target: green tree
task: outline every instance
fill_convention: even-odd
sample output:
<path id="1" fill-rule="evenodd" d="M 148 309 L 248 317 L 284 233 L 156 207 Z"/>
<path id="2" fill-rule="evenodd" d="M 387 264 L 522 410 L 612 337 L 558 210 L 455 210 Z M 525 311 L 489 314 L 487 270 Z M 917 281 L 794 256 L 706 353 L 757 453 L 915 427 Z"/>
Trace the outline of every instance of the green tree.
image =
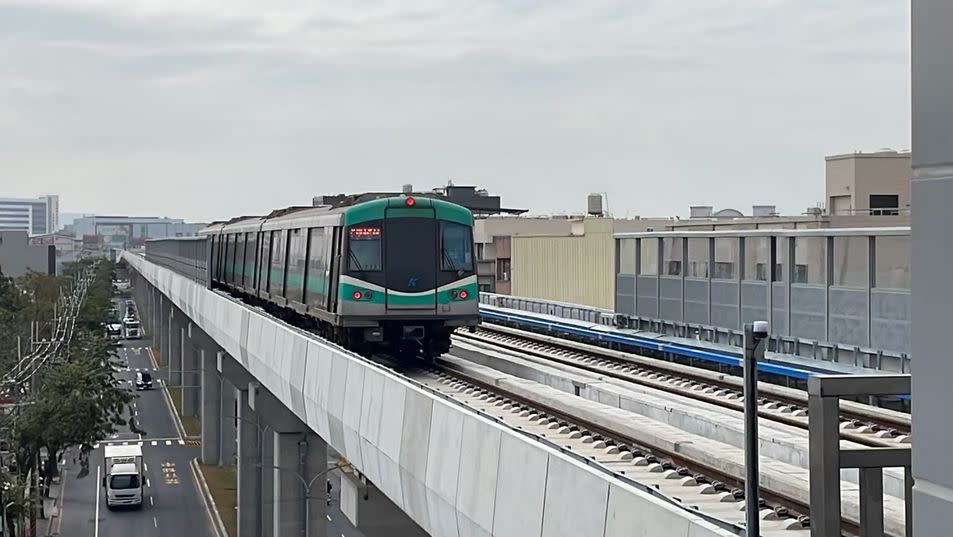
<path id="1" fill-rule="evenodd" d="M 54 275 L 49 275 L 32 271 L 30 271 L 17 279 L 17 287 L 22 290 L 28 302 L 27 306 L 20 313 L 26 316 L 26 322 L 35 321 L 41 337 L 52 337 L 52 322 L 56 306 L 59 300 L 62 286 L 62 279 Z"/>
<path id="2" fill-rule="evenodd" d="M 18 337 L 22 339 L 21 345 L 25 345 L 28 352 L 28 325 L 22 312 L 26 305 L 25 299 L 22 291 L 16 287 L 14 280 L 6 277 L 0 272 L 0 373 L 8 371 L 13 364 L 17 356 Z"/>

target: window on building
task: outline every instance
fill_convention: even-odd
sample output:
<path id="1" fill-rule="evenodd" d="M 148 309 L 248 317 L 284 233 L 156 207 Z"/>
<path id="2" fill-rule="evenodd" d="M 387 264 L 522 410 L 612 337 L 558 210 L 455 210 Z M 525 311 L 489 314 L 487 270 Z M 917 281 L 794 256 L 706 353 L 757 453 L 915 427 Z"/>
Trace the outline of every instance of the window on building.
<path id="1" fill-rule="evenodd" d="M 642 238 L 640 241 L 640 258 L 639 275 L 646 276 L 658 276 L 659 246 L 659 240 L 656 238 Z"/>
<path id="2" fill-rule="evenodd" d="M 891 195 L 875 194 L 869 195 L 869 206 L 872 215 L 899 215 L 899 196 L 895 194 Z"/>
<path id="3" fill-rule="evenodd" d="M 478 288 L 481 293 L 483 292 L 488 293 L 492 292 L 492 286 L 489 284 L 478 284 Z"/>
<path id="4" fill-rule="evenodd" d="M 478 261 L 483 260 L 484 260 L 484 243 L 477 243 L 475 244 L 476 250 L 476 256 Z"/>
<path id="5" fill-rule="evenodd" d="M 497 279 L 501 281 L 509 281 L 511 277 L 511 259 L 497 259 Z"/>

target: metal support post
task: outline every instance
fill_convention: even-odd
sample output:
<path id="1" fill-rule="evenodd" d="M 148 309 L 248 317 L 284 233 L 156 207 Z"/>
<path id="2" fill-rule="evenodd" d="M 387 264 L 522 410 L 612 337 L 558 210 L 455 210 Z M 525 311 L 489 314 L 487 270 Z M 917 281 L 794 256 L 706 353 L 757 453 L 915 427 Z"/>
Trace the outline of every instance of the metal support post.
<path id="1" fill-rule="evenodd" d="M 812 537 L 823 537 L 840 534 L 840 507 L 841 501 L 839 447 L 839 400 L 835 398 L 809 397 L 809 466 L 811 533 Z"/>
<path id="2" fill-rule="evenodd" d="M 755 537 L 760 535 L 759 480 L 758 391 L 758 383 L 757 364 L 764 356 L 768 332 L 768 325 L 766 321 L 744 324 L 744 408 L 745 430 L 745 461 L 746 469 L 745 490 L 746 512 L 746 536 Z"/>
<path id="3" fill-rule="evenodd" d="M 859 474 L 861 537 L 883 537 L 884 533 L 883 504 L 883 477 L 881 468 L 859 468 Z"/>

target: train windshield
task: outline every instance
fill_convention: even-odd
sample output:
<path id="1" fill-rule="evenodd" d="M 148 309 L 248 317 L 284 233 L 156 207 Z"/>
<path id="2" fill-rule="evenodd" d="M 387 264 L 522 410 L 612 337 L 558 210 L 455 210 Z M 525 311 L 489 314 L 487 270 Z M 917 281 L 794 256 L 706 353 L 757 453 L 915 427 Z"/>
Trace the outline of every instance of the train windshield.
<path id="1" fill-rule="evenodd" d="M 441 271 L 473 271 L 471 227 L 454 222 L 441 221 Z"/>
<path id="2" fill-rule="evenodd" d="M 362 225 L 350 227 L 349 232 L 348 263 L 349 270 L 359 272 L 378 271 L 382 270 L 381 237 L 381 227 L 377 225 Z"/>

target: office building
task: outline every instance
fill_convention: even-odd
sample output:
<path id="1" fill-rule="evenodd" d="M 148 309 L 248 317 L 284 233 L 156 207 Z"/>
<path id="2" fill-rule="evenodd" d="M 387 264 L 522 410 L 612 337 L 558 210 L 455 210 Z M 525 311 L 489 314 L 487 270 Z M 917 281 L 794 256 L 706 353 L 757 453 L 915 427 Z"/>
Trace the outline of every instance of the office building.
<path id="1" fill-rule="evenodd" d="M 200 229 L 204 228 L 207 224 L 199 223 L 187 223 L 183 220 L 160 217 L 102 216 L 89 216 L 75 219 L 72 225 L 74 236 L 86 244 L 107 249 L 111 248 L 120 249 L 140 246 L 148 239 L 158 238 L 195 236 Z"/>
<path id="2" fill-rule="evenodd" d="M 910 151 L 881 150 L 876 152 L 858 152 L 825 157 L 825 170 L 826 202 L 829 214 L 838 216 L 853 215 L 890 216 L 909 214 L 910 208 L 910 193 L 912 173 L 911 156 Z"/>
<path id="3" fill-rule="evenodd" d="M 57 195 L 48 195 L 33 199 L 13 198 L 0 198 L 0 230 L 20 230 L 25 231 L 30 235 L 38 235 L 56 232 L 59 226 L 59 204 Z"/>

